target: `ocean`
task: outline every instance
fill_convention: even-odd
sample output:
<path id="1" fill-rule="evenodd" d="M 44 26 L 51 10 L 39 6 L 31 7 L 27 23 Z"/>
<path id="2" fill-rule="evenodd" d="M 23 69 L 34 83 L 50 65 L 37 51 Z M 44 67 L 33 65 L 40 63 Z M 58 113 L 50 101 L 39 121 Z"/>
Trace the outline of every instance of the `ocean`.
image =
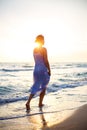
<path id="1" fill-rule="evenodd" d="M 24 105 L 26 102 L 28 98 L 29 92 L 30 94 L 30 89 L 33 83 L 33 75 L 34 63 L 0 63 L 0 120 L 10 119 L 16 117 L 17 117 L 23 116 L 23 113 L 20 114 L 20 116 L 19 115 L 17 112 L 17 110 L 21 110 L 23 112 L 24 109 L 25 111 L 25 107 Z M 47 88 L 46 95 L 52 95 L 57 96 L 55 97 L 59 99 L 59 102 L 63 102 L 65 100 L 75 100 L 72 102 L 77 102 L 75 103 L 79 105 L 86 104 L 87 102 L 87 87 L 83 87 L 86 86 L 87 86 L 87 63 L 67 63 L 53 62 L 55 63 L 50 63 L 51 71 L 51 78 Z M 18 104 L 14 107 L 16 108 L 12 108 L 12 104 Z M 38 95 L 34 98 L 38 99 Z M 36 107 L 36 105 L 33 105 L 33 108 Z M 11 111 L 9 114 L 8 111 L 11 110 Z M 66 95 L 65 97 L 64 99 L 64 95 Z M 5 111 L 6 109 L 6 112 L 2 112 Z M 67 99 L 66 97 L 67 95 Z M 23 101 L 23 105 L 22 103 Z"/>

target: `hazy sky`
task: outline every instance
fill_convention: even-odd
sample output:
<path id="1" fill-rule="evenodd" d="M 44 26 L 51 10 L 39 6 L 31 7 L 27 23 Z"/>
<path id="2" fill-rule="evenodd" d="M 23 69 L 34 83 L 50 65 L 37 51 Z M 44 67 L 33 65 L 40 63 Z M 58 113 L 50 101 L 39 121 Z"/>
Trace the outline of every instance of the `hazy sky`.
<path id="1" fill-rule="evenodd" d="M 0 62 L 11 61 L 11 62 L 20 61 L 29 61 L 33 59 L 32 55 L 32 51 L 35 44 L 34 43 L 35 37 L 39 34 L 43 34 L 45 38 L 45 46 L 47 47 L 49 56 L 50 59 L 60 61 L 87 61 L 87 0 L 0 0 Z"/>

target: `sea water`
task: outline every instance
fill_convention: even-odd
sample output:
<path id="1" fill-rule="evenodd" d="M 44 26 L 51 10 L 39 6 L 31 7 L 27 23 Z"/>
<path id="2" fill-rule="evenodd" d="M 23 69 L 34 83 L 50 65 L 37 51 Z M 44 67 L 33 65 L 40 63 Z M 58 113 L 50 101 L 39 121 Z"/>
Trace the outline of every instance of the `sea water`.
<path id="1" fill-rule="evenodd" d="M 20 108 L 20 110 L 25 109 L 24 103 L 22 106 L 22 102 L 27 101 L 29 93 L 30 93 L 30 89 L 33 83 L 33 75 L 34 63 L 0 63 L 0 120 L 8 119 L 11 118 L 11 114 L 14 117 L 19 117 L 24 115 L 18 114 L 21 116 L 16 116 L 16 110 L 18 110 Z M 46 95 L 56 95 L 56 99 L 58 96 L 60 102 L 66 100 L 66 95 L 64 99 L 62 99 L 65 93 L 69 99 L 72 100 L 77 98 L 78 101 L 83 104 L 87 103 L 87 88 L 85 87 L 83 87 L 87 85 L 87 63 L 63 63 L 55 62 L 50 64 L 51 70 L 51 78 L 47 88 Z M 6 111 L 3 115 L 3 110 L 5 110 L 6 109 L 11 110 L 10 117 Z M 12 104 L 16 104 L 14 109 L 11 108 Z M 21 106 L 21 108 L 19 107 Z"/>

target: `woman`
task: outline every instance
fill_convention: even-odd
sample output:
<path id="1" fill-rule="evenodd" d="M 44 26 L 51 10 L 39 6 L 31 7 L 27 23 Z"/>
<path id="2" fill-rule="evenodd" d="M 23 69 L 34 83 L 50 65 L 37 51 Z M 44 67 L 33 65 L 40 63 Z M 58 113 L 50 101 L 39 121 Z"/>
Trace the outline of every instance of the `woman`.
<path id="1" fill-rule="evenodd" d="M 39 45 L 34 49 L 33 54 L 35 62 L 35 66 L 33 75 L 34 79 L 34 83 L 31 89 L 31 93 L 28 100 L 26 104 L 26 109 L 29 110 L 30 110 L 30 102 L 34 95 L 38 92 L 40 92 L 39 107 L 41 107 L 44 105 L 42 104 L 46 89 L 46 87 L 49 82 L 51 73 L 50 68 L 50 66 L 48 60 L 47 51 L 45 47 L 43 47 L 44 43 L 44 36 L 42 35 L 38 35 L 36 38 L 35 42 Z"/>

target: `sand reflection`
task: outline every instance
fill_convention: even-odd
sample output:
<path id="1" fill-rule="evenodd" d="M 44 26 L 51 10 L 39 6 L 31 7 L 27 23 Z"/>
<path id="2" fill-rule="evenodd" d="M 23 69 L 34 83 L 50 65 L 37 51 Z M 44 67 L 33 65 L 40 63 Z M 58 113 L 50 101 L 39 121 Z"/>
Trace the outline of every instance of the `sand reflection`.
<path id="1" fill-rule="evenodd" d="M 39 108 L 37 112 L 35 112 L 31 111 L 26 113 L 30 115 L 26 117 L 28 118 L 26 119 L 28 119 L 29 123 L 30 124 L 32 129 L 35 130 L 44 130 L 45 126 L 47 129 L 47 126 L 48 128 L 47 123 L 44 112 L 43 113 L 43 108 Z"/>

